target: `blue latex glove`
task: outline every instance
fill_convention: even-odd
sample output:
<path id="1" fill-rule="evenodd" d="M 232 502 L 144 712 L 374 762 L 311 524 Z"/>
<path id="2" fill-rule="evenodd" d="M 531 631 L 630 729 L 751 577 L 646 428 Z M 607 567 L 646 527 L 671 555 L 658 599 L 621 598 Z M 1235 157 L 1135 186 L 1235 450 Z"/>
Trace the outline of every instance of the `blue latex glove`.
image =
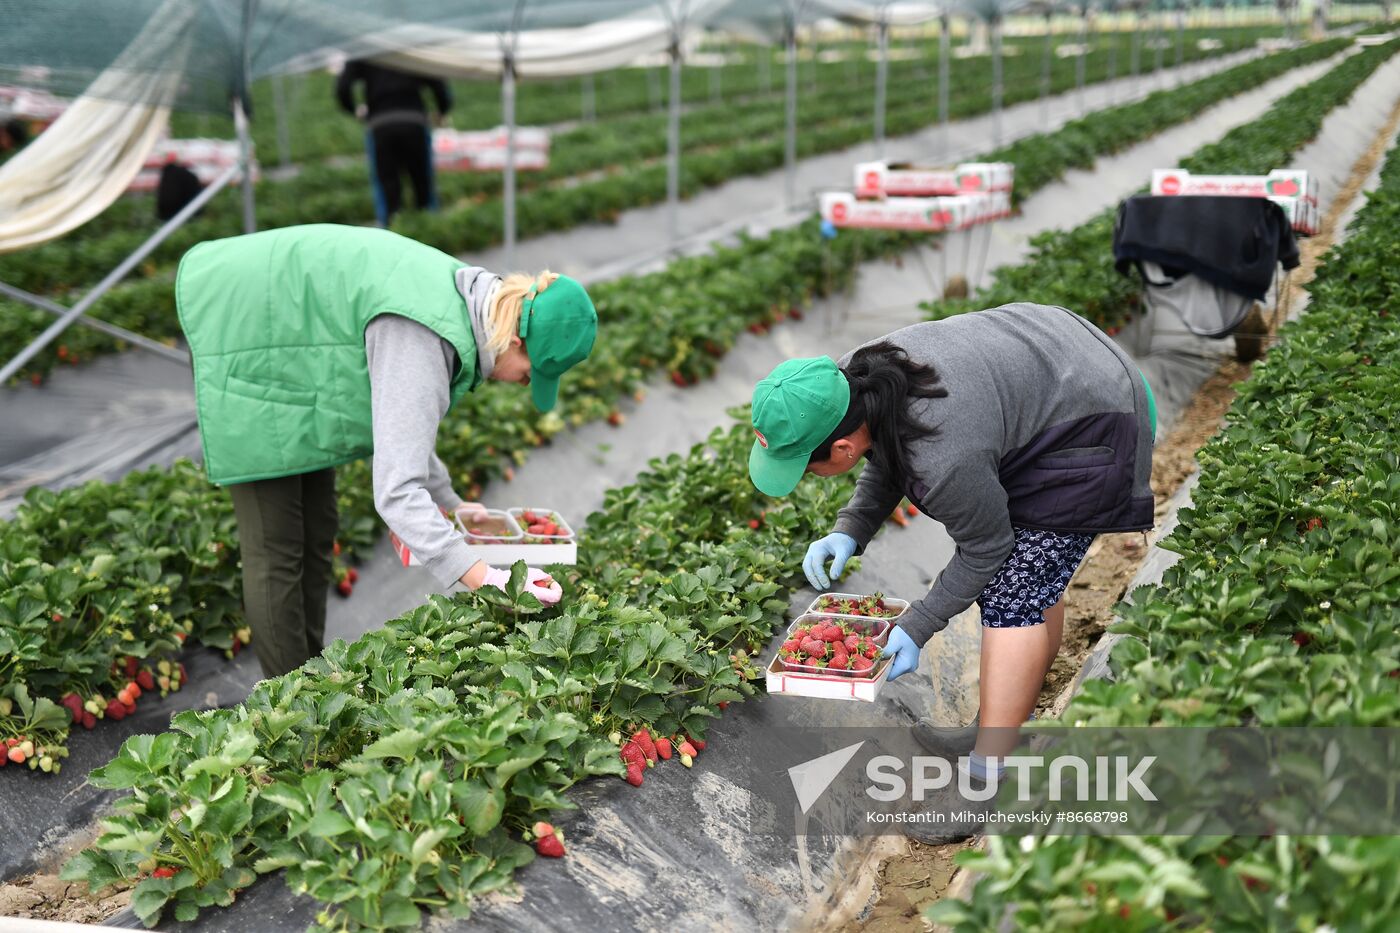
<path id="1" fill-rule="evenodd" d="M 806 576 L 813 587 L 823 591 L 832 585 L 826 571 L 827 563 L 831 562 L 831 578 L 839 578 L 848 560 L 854 555 L 857 545 L 853 538 L 843 533 L 835 532 L 809 545 L 802 565 Z"/>
<path id="2" fill-rule="evenodd" d="M 918 668 L 921 650 L 905 632 L 901 627 L 897 626 L 891 630 L 886 646 L 882 652 L 880 657 L 894 657 L 887 679 L 893 681 L 902 675 Z"/>
<path id="3" fill-rule="evenodd" d="M 834 239 L 837 235 L 837 229 L 833 223 L 829 220 L 823 219 L 820 225 L 820 234 L 823 239 Z"/>

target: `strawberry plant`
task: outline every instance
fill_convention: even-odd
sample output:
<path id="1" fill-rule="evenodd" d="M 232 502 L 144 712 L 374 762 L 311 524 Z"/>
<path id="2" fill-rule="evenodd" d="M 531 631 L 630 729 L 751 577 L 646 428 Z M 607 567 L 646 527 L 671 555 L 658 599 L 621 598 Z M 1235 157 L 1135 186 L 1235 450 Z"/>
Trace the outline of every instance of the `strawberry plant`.
<path id="1" fill-rule="evenodd" d="M 1164 547 L 1182 556 L 1157 588 L 1138 589 L 1114 630 L 1126 636 L 1111 651 L 1112 679 L 1090 680 L 1062 715 L 1067 722 L 1109 726 L 1214 725 L 1393 727 L 1400 723 L 1400 644 L 1392 624 L 1400 594 L 1400 548 L 1393 529 L 1400 502 L 1400 461 L 1392 438 L 1400 410 L 1400 324 L 1392 310 L 1400 299 L 1400 274 L 1393 260 L 1400 221 L 1400 153 L 1392 149 L 1377 190 L 1369 195 L 1346 240 L 1330 251 L 1311 286 L 1307 313 L 1281 330 L 1279 343 L 1242 386 L 1223 430 L 1200 451 L 1201 481 Z M 1028 841 L 1020 847 L 989 837 L 986 852 L 959 856 L 962 863 L 986 875 L 967 902 L 951 901 L 936 907 L 932 917 L 961 930 L 995 929 L 1010 912 L 1022 929 L 1051 930 L 1071 924 L 1096 928 L 1159 929 L 1170 923 L 1186 929 L 1388 929 L 1398 909 L 1391 879 L 1400 860 L 1394 837 L 1281 836 L 1264 837 L 1066 837 Z"/>

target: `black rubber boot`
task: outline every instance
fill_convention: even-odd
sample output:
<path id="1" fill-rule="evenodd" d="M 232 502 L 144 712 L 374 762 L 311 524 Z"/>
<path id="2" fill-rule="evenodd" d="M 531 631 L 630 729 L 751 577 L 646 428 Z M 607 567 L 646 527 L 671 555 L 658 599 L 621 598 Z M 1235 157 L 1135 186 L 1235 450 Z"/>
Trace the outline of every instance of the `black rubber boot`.
<path id="1" fill-rule="evenodd" d="M 926 750 L 933 754 L 949 759 L 953 759 L 970 754 L 974 747 L 980 724 L 980 710 L 970 725 L 959 727 L 954 727 L 935 725 L 926 718 L 919 719 L 913 727 L 913 734 L 917 742 Z"/>

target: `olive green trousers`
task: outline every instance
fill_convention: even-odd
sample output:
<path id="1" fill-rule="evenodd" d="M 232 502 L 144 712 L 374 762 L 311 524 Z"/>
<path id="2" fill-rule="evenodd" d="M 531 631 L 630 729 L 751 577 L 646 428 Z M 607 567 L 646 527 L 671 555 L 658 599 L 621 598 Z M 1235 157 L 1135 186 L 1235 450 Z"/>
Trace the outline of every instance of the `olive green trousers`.
<path id="1" fill-rule="evenodd" d="M 333 574 L 333 549 L 338 527 L 334 468 L 299 475 L 229 485 L 238 526 L 246 617 L 253 636 L 252 645 L 266 678 L 288 673 L 322 652 L 328 593 Z"/>

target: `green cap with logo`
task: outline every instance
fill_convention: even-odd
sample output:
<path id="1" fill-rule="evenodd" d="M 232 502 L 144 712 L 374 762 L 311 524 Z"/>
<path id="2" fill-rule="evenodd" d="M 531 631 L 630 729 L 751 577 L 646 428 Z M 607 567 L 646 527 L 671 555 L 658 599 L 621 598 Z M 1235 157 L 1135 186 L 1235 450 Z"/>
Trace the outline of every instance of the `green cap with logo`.
<path id="1" fill-rule="evenodd" d="M 539 293 L 533 285 L 523 300 L 518 334 L 526 342 L 531 366 L 530 382 L 533 401 L 539 411 L 549 412 L 556 403 L 560 378 L 568 370 L 588 357 L 595 341 L 597 329 L 597 315 L 593 302 L 582 285 L 571 277 L 560 275 Z"/>
<path id="2" fill-rule="evenodd" d="M 850 393 L 848 381 L 830 357 L 788 359 L 755 387 L 752 402 L 752 422 L 756 438 L 749 460 L 750 479 L 758 490 L 768 496 L 785 496 L 795 489 L 807 467 L 810 456 L 841 422 L 847 411 Z"/>

